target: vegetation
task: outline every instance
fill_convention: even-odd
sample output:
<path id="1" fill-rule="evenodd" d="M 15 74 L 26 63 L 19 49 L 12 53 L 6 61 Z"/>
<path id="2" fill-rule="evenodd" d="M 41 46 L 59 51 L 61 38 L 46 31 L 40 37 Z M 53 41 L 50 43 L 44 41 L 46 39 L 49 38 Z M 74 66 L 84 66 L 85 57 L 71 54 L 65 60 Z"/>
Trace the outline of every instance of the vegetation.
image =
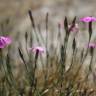
<path id="1" fill-rule="evenodd" d="M 44 41 L 41 34 L 36 30 L 37 26 L 35 25 L 31 10 L 30 12 L 30 9 L 28 13 L 30 18 L 32 26 L 32 31 L 29 36 L 27 31 L 25 34 L 26 52 L 28 57 L 28 61 L 26 59 L 21 46 L 18 47 L 18 50 L 20 58 L 23 62 L 22 61 L 21 67 L 17 68 L 14 67 L 14 62 L 12 62 L 10 58 L 11 58 L 9 53 L 11 44 L 9 45 L 5 42 L 8 40 L 3 39 L 2 40 L 0 36 L 0 44 L 4 44 L 4 48 L 2 46 L 0 49 L 0 96 L 95 96 L 96 94 L 96 76 L 92 70 L 93 66 L 92 62 L 94 57 L 94 51 L 96 47 L 96 43 L 91 43 L 92 29 L 92 22 L 96 20 L 92 17 L 90 17 L 82 18 L 80 22 L 83 20 L 83 22 L 87 22 L 88 24 L 89 37 L 88 46 L 87 45 L 85 50 L 84 47 L 78 56 L 78 53 L 79 49 L 78 49 L 75 35 L 72 42 L 72 53 L 71 58 L 69 66 L 67 61 L 69 53 L 67 55 L 68 42 L 70 35 L 71 37 L 71 32 L 76 31 L 77 35 L 79 30 L 78 28 L 75 16 L 74 18 L 70 26 L 69 26 L 68 22 L 67 17 L 65 17 L 64 22 L 64 29 L 65 35 L 63 39 L 63 45 L 61 42 L 61 34 L 60 30 L 61 28 L 61 24 L 58 24 L 58 37 L 55 39 L 58 39 L 59 43 L 59 53 L 58 53 L 56 48 L 53 48 L 52 51 L 55 51 L 53 55 L 50 55 L 50 51 L 48 51 L 48 24 L 48 12 L 46 15 L 46 32 L 47 38 L 46 36 L 46 41 Z M 37 33 L 41 36 L 42 41 L 44 42 L 45 46 L 37 45 L 39 46 L 33 46 L 33 40 L 32 33 L 34 31 L 36 35 Z M 84 64 L 84 62 L 89 54 L 87 53 L 90 53 L 90 60 L 88 68 L 86 72 L 83 70 Z M 89 83 L 88 77 L 89 79 L 90 73 L 93 77 L 93 85 Z M 36 36 L 36 38 L 39 43 L 39 39 L 37 35 Z M 45 58 L 42 57 L 43 54 L 45 54 Z M 3 37 L 5 34 L 1 33 Z M 8 49 L 7 53 L 4 51 Z M 6 44 L 9 46 L 7 47 L 5 46 Z M 39 65 L 43 67 L 39 68 Z"/>

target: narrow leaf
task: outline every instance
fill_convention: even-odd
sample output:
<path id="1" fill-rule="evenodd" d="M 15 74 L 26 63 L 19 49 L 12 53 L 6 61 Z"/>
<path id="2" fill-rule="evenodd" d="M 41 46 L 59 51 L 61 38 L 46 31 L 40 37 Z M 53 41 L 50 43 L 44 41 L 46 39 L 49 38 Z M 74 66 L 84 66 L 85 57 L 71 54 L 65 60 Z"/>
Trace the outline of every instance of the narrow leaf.
<path id="1" fill-rule="evenodd" d="M 69 33 L 71 31 L 74 26 L 75 28 L 76 17 L 76 15 L 73 20 L 70 28 L 69 29 Z"/>
<path id="2" fill-rule="evenodd" d="M 76 47 L 76 42 L 74 37 L 73 42 L 72 46 L 73 50 L 74 51 Z"/>
<path id="3" fill-rule="evenodd" d="M 64 26 L 66 34 L 67 36 L 69 33 L 68 28 L 68 24 L 67 17 L 65 17 L 64 24 Z"/>
<path id="4" fill-rule="evenodd" d="M 31 22 L 31 23 L 34 29 L 35 27 L 34 18 L 33 18 L 31 10 L 28 11 Z"/>
<path id="5" fill-rule="evenodd" d="M 92 22 L 89 22 L 89 41 L 91 39 L 92 31 Z"/>
<path id="6" fill-rule="evenodd" d="M 21 48 L 18 48 L 19 54 L 23 62 L 25 63 L 25 61 L 22 53 L 20 49 Z"/>
<path id="7" fill-rule="evenodd" d="M 25 34 L 25 39 L 27 44 L 28 35 L 27 31 Z"/>

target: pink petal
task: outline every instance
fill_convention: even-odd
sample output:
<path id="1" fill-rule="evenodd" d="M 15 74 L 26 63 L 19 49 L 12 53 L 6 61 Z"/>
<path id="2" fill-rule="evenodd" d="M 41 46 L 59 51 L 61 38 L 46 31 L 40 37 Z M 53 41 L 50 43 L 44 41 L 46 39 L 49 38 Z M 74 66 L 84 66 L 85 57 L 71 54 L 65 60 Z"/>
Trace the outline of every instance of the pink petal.
<path id="1" fill-rule="evenodd" d="M 96 48 L 96 44 L 95 43 L 91 43 L 87 46 L 90 48 Z"/>
<path id="2" fill-rule="evenodd" d="M 12 43 L 12 39 L 9 37 L 5 37 L 6 39 L 6 44 L 8 44 L 8 45 Z"/>
<path id="3" fill-rule="evenodd" d="M 0 48 L 4 48 L 5 46 L 0 44 Z"/>
<path id="4" fill-rule="evenodd" d="M 80 21 L 87 22 L 96 21 L 96 18 L 94 17 L 93 17 L 87 16 L 89 17 L 80 18 Z"/>
<path id="5" fill-rule="evenodd" d="M 79 31 L 79 27 L 78 24 L 74 24 L 76 25 L 71 29 L 71 32 L 78 32 Z M 70 26 L 72 25 L 68 25 L 68 28 L 72 27 Z"/>
<path id="6" fill-rule="evenodd" d="M 38 46 L 30 48 L 29 47 L 29 51 L 33 51 L 31 52 L 36 53 L 37 49 L 39 52 L 40 53 L 44 53 L 45 49 L 45 48 Z"/>
<path id="7" fill-rule="evenodd" d="M 9 37 L 0 36 L 0 48 L 3 48 L 7 45 L 11 44 L 12 41 L 13 40 Z"/>

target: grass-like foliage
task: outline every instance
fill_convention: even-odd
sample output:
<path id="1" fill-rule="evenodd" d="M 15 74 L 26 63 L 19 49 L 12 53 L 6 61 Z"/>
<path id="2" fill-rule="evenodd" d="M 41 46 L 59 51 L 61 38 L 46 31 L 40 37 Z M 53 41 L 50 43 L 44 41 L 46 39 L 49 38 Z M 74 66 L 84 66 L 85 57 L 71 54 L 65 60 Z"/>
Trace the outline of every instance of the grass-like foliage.
<path id="1" fill-rule="evenodd" d="M 26 60 L 22 46 L 20 45 L 17 50 L 18 50 L 19 56 L 22 61 L 23 64 L 18 64 L 23 68 L 15 68 L 14 66 L 14 62 L 11 62 L 11 57 L 9 53 L 11 43 L 13 43 L 10 38 L 6 37 L 1 31 L 0 42 L 0 96 L 96 96 L 96 74 L 94 74 L 93 69 L 93 65 L 94 51 L 96 47 L 95 43 L 91 43 L 92 31 L 92 22 L 96 20 L 95 18 L 91 17 L 82 18 L 80 22 L 84 22 L 88 23 L 88 29 L 89 39 L 87 43 L 86 50 L 84 48 L 79 52 L 79 50 L 77 46 L 76 38 L 76 34 L 73 39 L 71 46 L 72 45 L 71 49 L 72 49 L 71 59 L 69 60 L 68 59 L 68 55 L 67 51 L 68 47 L 68 42 L 71 35 L 71 32 L 75 32 L 75 30 L 77 35 L 79 30 L 78 28 L 76 20 L 78 18 L 74 17 L 72 22 L 70 26 L 67 18 L 66 16 L 63 23 L 64 32 L 65 36 L 64 34 L 63 43 L 61 43 L 61 24 L 58 24 L 58 35 L 56 38 L 57 42 L 57 46 L 59 49 L 59 53 L 57 52 L 57 48 L 50 49 L 55 53 L 50 55 L 50 51 L 48 47 L 48 41 L 49 43 L 48 36 L 48 31 L 49 25 L 48 27 L 49 21 L 49 13 L 46 14 L 45 25 L 46 33 L 46 37 L 45 41 L 40 31 L 41 29 L 39 25 L 39 27 L 35 25 L 35 22 L 31 12 L 30 9 L 28 13 L 31 21 L 32 28 L 32 32 L 28 33 L 27 31 L 25 34 L 25 42 L 26 46 L 25 47 L 28 59 Z M 84 66 L 84 62 L 89 54 L 87 53 L 90 53 L 90 61 L 86 73 L 83 68 Z M 33 38 L 34 38 L 32 34 L 34 32 L 36 35 L 36 39 L 38 43 L 38 46 L 33 46 Z M 93 85 L 89 83 L 88 77 L 89 79 L 90 73 L 93 77 Z M 40 38 L 44 44 L 44 46 L 41 46 L 39 40 L 38 34 L 39 34 Z M 71 63 L 69 64 L 68 65 L 68 60 Z M 8 49 L 7 53 L 5 51 Z M 45 54 L 43 59 L 43 54 Z M 78 52 L 80 53 L 79 55 L 78 56 Z M 38 67 L 41 66 L 41 68 Z M 36 30 L 39 29 L 40 29 L 40 30 Z M 18 74 L 15 73 L 17 72 Z"/>

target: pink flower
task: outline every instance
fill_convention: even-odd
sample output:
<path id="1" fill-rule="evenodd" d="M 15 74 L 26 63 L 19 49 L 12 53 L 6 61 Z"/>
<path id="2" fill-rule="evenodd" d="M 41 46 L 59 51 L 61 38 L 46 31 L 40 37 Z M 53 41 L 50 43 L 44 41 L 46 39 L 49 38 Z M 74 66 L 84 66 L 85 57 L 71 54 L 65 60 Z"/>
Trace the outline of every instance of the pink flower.
<path id="1" fill-rule="evenodd" d="M 78 32 L 79 31 L 79 27 L 78 24 L 74 24 L 76 25 L 72 28 L 71 29 L 72 32 Z M 69 30 L 71 26 L 72 25 L 68 25 Z"/>
<path id="2" fill-rule="evenodd" d="M 31 52 L 36 53 L 38 51 L 40 53 L 44 53 L 45 52 L 45 48 L 38 46 L 30 48 L 29 47 L 29 51 L 33 51 Z"/>
<path id="3" fill-rule="evenodd" d="M 87 22 L 89 22 L 96 21 L 96 18 L 95 17 L 87 16 L 88 17 L 80 18 L 80 21 Z"/>
<path id="4" fill-rule="evenodd" d="M 88 48 L 96 48 L 96 44 L 94 43 L 89 43 Z"/>
<path id="5" fill-rule="evenodd" d="M 76 25 L 72 28 L 71 29 L 70 31 L 73 32 L 78 32 L 79 31 L 79 27 L 78 24 L 74 24 Z M 61 22 L 58 24 L 62 27 L 60 28 L 64 28 L 64 24 L 65 23 Z M 71 25 L 68 25 L 69 30 L 70 28 L 70 27 L 73 25 L 69 24 Z"/>
<path id="6" fill-rule="evenodd" d="M 10 37 L 2 36 L 0 36 L 0 48 L 3 48 L 8 45 L 11 44 L 12 40 Z"/>

